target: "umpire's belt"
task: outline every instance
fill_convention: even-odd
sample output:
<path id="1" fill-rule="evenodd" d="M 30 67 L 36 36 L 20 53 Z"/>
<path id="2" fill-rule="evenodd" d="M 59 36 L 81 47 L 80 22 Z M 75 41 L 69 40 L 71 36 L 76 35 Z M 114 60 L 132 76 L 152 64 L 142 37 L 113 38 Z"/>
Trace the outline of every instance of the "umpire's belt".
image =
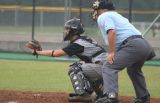
<path id="1" fill-rule="evenodd" d="M 138 38 L 144 38 L 140 35 L 135 35 L 131 36 L 126 39 L 122 42 L 122 45 L 125 45 L 128 41 Z"/>

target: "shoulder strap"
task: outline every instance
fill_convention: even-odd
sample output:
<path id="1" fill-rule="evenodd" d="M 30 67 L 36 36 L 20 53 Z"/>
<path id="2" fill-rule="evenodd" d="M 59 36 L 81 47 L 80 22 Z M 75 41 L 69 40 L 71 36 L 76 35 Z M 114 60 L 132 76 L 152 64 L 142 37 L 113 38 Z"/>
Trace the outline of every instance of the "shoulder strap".
<path id="1" fill-rule="evenodd" d="M 81 36 L 81 39 L 85 40 L 90 43 L 95 45 L 96 46 L 97 46 L 104 50 L 105 52 L 105 50 L 102 46 L 98 45 L 99 44 L 95 41 L 92 40 L 94 39 L 89 38 L 86 36 Z"/>

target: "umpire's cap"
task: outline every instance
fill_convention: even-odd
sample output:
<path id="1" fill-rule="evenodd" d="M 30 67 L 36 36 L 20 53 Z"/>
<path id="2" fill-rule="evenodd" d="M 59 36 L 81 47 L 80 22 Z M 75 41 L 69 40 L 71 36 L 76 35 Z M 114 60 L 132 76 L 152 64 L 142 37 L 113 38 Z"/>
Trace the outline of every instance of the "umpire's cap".
<path id="1" fill-rule="evenodd" d="M 97 1 L 93 3 L 93 7 L 91 7 L 95 10 L 104 9 L 112 10 L 115 10 L 115 8 L 112 2 L 110 1 L 112 0 L 97 0 Z"/>

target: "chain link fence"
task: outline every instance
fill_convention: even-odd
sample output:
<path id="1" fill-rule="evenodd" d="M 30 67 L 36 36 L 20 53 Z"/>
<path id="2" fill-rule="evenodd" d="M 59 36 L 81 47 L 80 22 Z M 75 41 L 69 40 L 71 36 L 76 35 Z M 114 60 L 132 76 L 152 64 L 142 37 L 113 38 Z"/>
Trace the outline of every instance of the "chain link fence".
<path id="1" fill-rule="evenodd" d="M 57 47 L 53 47 L 51 48 L 55 48 L 59 47 L 59 44 L 62 44 L 63 32 L 63 28 L 64 22 L 71 18 L 75 17 L 80 18 L 82 22 L 85 26 L 85 35 L 87 35 L 93 37 L 99 42 L 103 45 L 103 43 L 104 43 L 99 30 L 96 23 L 91 20 L 91 9 L 90 9 L 94 0 L 35 0 L 35 6 L 36 4 L 35 11 L 35 28 L 34 37 L 35 39 L 45 43 L 49 42 L 53 43 L 57 45 Z M 12 51 L 12 50 L 9 45 L 10 49 L 4 50 L 3 48 L 7 46 L 9 44 L 8 42 L 24 42 L 28 41 L 32 39 L 32 26 L 33 2 L 34 0 L 0 0 L 0 42 L 1 42 L 0 46 L 0 50 L 3 51 Z M 159 7 L 160 1 L 158 0 L 147 1 L 145 0 L 113 0 L 111 1 L 115 4 L 116 10 L 124 16 L 131 19 L 133 24 L 143 33 L 145 32 L 145 31 L 152 23 L 159 14 L 160 12 L 160 5 Z M 153 46 L 155 46 L 158 55 L 159 54 L 160 54 L 159 46 L 160 42 L 159 43 L 160 37 L 160 18 L 158 18 L 155 23 L 151 26 L 145 36 Z M 133 11 L 129 12 L 130 8 L 131 6 L 132 10 Z M 24 48 L 19 47 L 22 51 Z M 4 42 L 7 42 L 7 45 L 6 43 L 4 47 Z M 129 5 L 131 1 L 132 5 Z M 133 14 L 129 16 L 129 13 Z"/>

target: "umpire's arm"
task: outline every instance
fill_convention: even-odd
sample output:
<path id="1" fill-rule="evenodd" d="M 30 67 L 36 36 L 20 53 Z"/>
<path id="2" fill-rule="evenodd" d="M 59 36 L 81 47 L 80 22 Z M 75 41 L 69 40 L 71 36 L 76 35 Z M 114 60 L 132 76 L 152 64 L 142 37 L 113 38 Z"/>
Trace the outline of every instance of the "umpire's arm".
<path id="1" fill-rule="evenodd" d="M 114 61 L 114 57 L 115 59 L 114 55 L 115 57 L 116 45 L 116 31 L 114 29 L 110 29 L 108 32 L 108 40 L 109 44 L 108 49 L 109 50 L 108 53 L 107 60 L 111 65 Z"/>

